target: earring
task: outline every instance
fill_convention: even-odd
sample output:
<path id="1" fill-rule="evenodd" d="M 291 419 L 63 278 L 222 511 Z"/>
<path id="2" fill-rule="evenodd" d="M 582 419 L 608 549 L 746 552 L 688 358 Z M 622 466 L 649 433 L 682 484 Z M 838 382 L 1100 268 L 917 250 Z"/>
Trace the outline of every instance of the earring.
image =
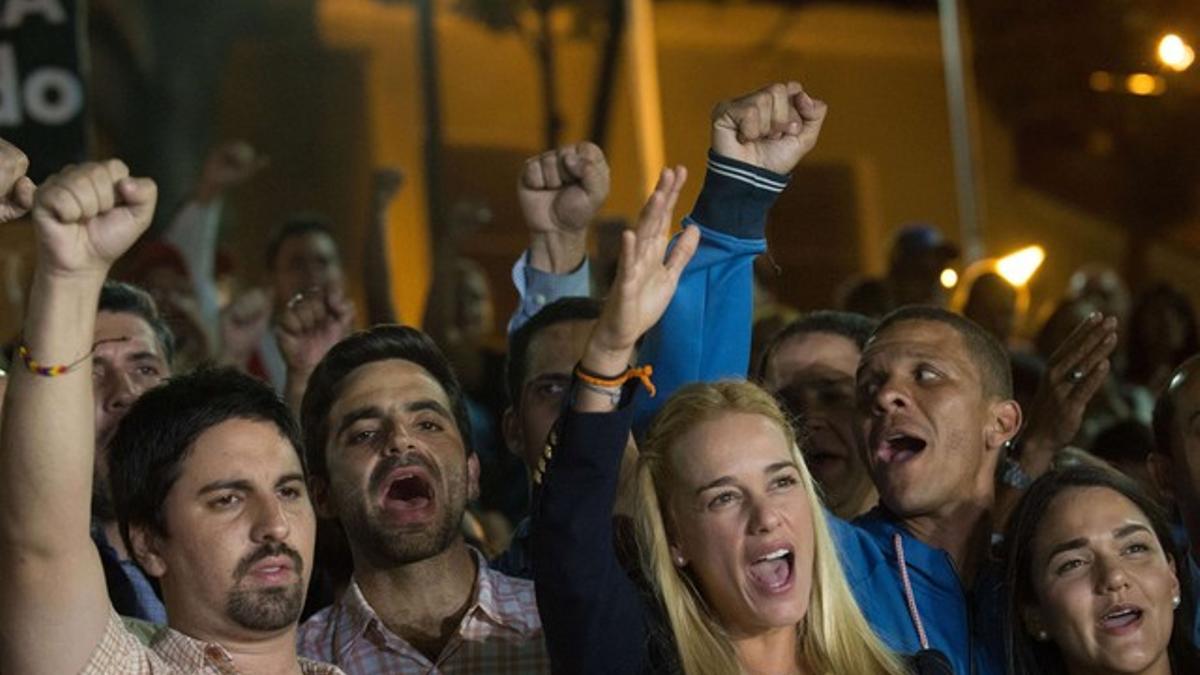
<path id="1" fill-rule="evenodd" d="M 1047 642 L 1049 639 L 1049 634 L 1044 630 L 1038 630 L 1035 636 L 1035 639 L 1041 642 Z"/>
<path id="2" fill-rule="evenodd" d="M 674 562 L 676 566 L 681 568 L 685 566 L 686 562 L 685 558 L 681 555 L 676 555 L 674 558 Z"/>
<path id="3" fill-rule="evenodd" d="M 1181 604 L 1181 596 L 1174 596 L 1172 600 L 1173 608 L 1178 609 Z"/>

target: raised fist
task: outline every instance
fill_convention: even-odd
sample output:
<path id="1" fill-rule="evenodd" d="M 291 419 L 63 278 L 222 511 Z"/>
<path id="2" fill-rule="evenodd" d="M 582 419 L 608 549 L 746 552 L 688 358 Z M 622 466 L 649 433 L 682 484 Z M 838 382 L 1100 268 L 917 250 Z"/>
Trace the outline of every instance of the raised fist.
<path id="1" fill-rule="evenodd" d="M 276 334 L 280 349 L 290 372 L 304 374 L 306 378 L 329 350 L 352 330 L 355 313 L 354 305 L 344 294 L 341 289 L 336 287 L 328 290 L 318 288 L 299 293 L 291 299 L 279 319 Z"/>
<path id="2" fill-rule="evenodd" d="M 376 168 L 372 173 L 372 198 L 376 203 L 387 204 L 391 202 L 404 184 L 404 172 L 396 167 L 387 166 Z"/>
<path id="3" fill-rule="evenodd" d="M 157 185 L 149 178 L 130 178 L 128 167 L 119 160 L 114 159 L 103 162 L 68 166 L 48 179 L 37 189 L 32 213 L 39 245 L 39 264 L 53 274 L 72 275 L 94 273 L 104 276 L 115 260 L 129 249 L 150 224 L 157 197 Z"/>
<path id="4" fill-rule="evenodd" d="M 599 147 L 589 141 L 574 145 L 568 145 L 530 158 L 526 161 L 518 182 L 518 196 L 527 225 L 532 232 L 553 233 L 579 233 L 585 230 L 607 197 L 610 186 L 609 168 L 604 155 Z"/>
<path id="5" fill-rule="evenodd" d="M 228 190 L 246 181 L 268 164 L 270 160 L 265 156 L 257 153 L 254 147 L 243 141 L 230 141 L 221 144 L 210 151 L 205 161 L 196 190 L 196 199 L 201 202 L 209 201 L 218 197 Z"/>
<path id="6" fill-rule="evenodd" d="M 773 84 L 743 97 L 719 103 L 713 110 L 712 148 L 718 154 L 781 174 L 787 174 L 816 144 L 827 110 L 826 104 L 809 96 L 797 81 Z"/>
<path id="7" fill-rule="evenodd" d="M 0 223 L 12 221 L 22 216 L 32 207 L 36 188 L 33 182 L 25 175 L 29 164 L 28 158 L 20 149 L 0 138 Z"/>

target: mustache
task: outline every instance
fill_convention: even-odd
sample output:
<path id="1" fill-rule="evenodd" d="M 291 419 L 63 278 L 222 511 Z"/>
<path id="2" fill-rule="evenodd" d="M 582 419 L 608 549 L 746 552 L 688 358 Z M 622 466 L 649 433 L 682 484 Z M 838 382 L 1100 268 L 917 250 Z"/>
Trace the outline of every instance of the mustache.
<path id="1" fill-rule="evenodd" d="M 292 562 L 297 575 L 303 574 L 303 562 L 298 552 L 292 548 L 280 542 L 271 542 L 261 546 L 241 560 L 236 567 L 234 573 L 234 579 L 240 579 L 248 574 L 253 565 L 267 558 L 284 555 L 288 557 Z"/>
<path id="2" fill-rule="evenodd" d="M 407 466 L 420 466 L 427 470 L 434 479 L 439 478 L 439 471 L 426 458 L 415 452 L 410 452 L 402 455 L 386 455 L 373 469 L 369 478 L 368 491 L 374 493 L 380 489 L 390 473 L 399 468 Z"/>

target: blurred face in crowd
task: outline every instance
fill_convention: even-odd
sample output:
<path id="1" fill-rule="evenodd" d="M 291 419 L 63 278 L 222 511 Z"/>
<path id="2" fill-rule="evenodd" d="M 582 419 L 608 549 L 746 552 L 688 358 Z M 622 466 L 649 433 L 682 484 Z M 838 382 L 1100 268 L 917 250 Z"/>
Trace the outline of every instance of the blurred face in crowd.
<path id="1" fill-rule="evenodd" d="M 316 524 L 298 451 L 272 422 L 234 418 L 212 426 L 197 436 L 164 502 L 166 536 L 132 535 L 139 560 L 151 575 L 160 578 L 172 625 L 193 635 L 208 635 L 224 641 L 292 629 L 299 618 L 310 573 Z"/>
<path id="2" fill-rule="evenodd" d="M 1131 300 L 1128 288 L 1115 269 L 1093 262 L 1080 268 L 1072 275 L 1068 283 L 1068 297 L 1093 303 L 1104 315 L 1116 316 L 1123 324 L 1128 317 L 1131 306 Z"/>
<path id="3" fill-rule="evenodd" d="M 273 282 L 277 307 L 283 307 L 295 294 L 314 288 L 340 287 L 343 282 L 343 274 L 339 252 L 336 244 L 330 236 L 319 230 L 288 237 L 281 242 L 273 264 Z"/>
<path id="4" fill-rule="evenodd" d="M 1033 540 L 1031 579 L 1037 606 L 1025 609 L 1025 625 L 1035 636 L 1043 630 L 1059 648 L 1070 672 L 1106 672 L 1139 673 L 1165 665 L 1174 616 L 1173 600 L 1180 592 L 1172 561 L 1166 556 L 1148 518 L 1132 501 L 1106 486 L 1068 488 L 1051 501 Z"/>
<path id="5" fill-rule="evenodd" d="M 731 636 L 755 635 L 769 629 L 786 627 L 791 630 L 806 616 L 810 600 L 813 571 L 813 514 L 798 464 L 799 457 L 783 430 L 771 419 L 758 414 L 727 412 L 701 423 L 677 439 L 668 449 L 672 480 L 667 504 L 672 556 L 682 563 L 710 608 Z"/>
<path id="6" fill-rule="evenodd" d="M 463 336 L 471 340 L 480 340 L 492 331 L 494 322 L 494 312 L 491 294 L 487 279 L 481 268 L 476 265 L 460 265 L 456 300 L 456 322 Z"/>
<path id="7" fill-rule="evenodd" d="M 445 390 L 425 369 L 409 361 L 390 359 L 364 364 L 351 372 L 340 385 L 340 393 L 328 414 L 330 434 L 326 447 L 329 481 L 327 501 L 345 529 L 357 565 L 366 564 L 382 569 L 424 560 L 443 552 L 460 537 L 460 526 L 467 502 L 478 494 L 479 463 L 475 454 L 468 457 Z"/>
<path id="8" fill-rule="evenodd" d="M 526 354 L 526 372 L 518 404 L 506 411 L 504 422 L 506 441 L 510 450 L 522 458 L 530 470 L 534 468 L 542 454 L 549 432 L 559 415 L 564 397 L 570 384 L 574 367 L 581 359 L 596 320 L 571 320 L 553 324 L 536 333 L 530 340 Z"/>
<path id="9" fill-rule="evenodd" d="M 95 405 L 95 467 L 93 508 L 96 516 L 107 521 L 113 517 L 108 495 L 107 449 L 120 421 L 135 401 L 146 391 L 161 384 L 171 373 L 161 346 L 150 324 L 134 313 L 100 311 L 95 321 L 93 364 L 93 389 Z"/>
<path id="10" fill-rule="evenodd" d="M 882 502 L 900 517 L 937 514 L 990 493 L 998 449 L 1020 422 L 1015 403 L 988 400 L 982 375 L 960 334 L 951 325 L 931 320 L 910 320 L 898 322 L 873 338 L 865 348 L 857 376 L 858 405 L 867 449 L 868 465 Z"/>
<path id="11" fill-rule="evenodd" d="M 776 394 L 792 412 L 800 414 L 805 422 L 807 434 L 801 445 L 808 468 L 820 486 L 827 506 L 841 517 L 852 518 L 875 504 L 876 492 L 867 468 L 859 429 L 855 419 L 855 373 L 860 355 L 859 347 L 852 339 L 836 333 L 808 332 L 789 338 L 777 346 L 766 366 L 763 383 L 766 389 Z"/>

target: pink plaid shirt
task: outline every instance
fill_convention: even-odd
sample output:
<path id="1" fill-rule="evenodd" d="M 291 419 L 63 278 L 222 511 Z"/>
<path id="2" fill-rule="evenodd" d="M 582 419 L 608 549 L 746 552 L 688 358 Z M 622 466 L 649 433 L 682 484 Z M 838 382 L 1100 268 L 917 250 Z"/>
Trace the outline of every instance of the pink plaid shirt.
<path id="1" fill-rule="evenodd" d="M 481 555 L 475 554 L 478 572 L 472 600 L 457 630 L 434 663 L 389 630 L 368 604 L 355 581 L 334 605 L 317 613 L 300 627 L 297 651 L 310 658 L 337 664 L 349 675 L 385 675 L 419 673 L 426 675 L 518 675 L 551 673 L 532 582 L 507 576 L 488 568 Z"/>
<path id="2" fill-rule="evenodd" d="M 218 675 L 237 675 L 238 671 L 229 653 L 218 644 L 196 640 L 170 628 L 162 628 L 152 638 L 149 647 L 145 646 L 126 627 L 116 612 L 112 611 L 104 634 L 83 671 L 83 675 L 181 675 L 185 674 Z M 304 675 L 341 675 L 342 671 L 333 666 L 299 658 L 299 664 Z"/>

